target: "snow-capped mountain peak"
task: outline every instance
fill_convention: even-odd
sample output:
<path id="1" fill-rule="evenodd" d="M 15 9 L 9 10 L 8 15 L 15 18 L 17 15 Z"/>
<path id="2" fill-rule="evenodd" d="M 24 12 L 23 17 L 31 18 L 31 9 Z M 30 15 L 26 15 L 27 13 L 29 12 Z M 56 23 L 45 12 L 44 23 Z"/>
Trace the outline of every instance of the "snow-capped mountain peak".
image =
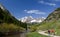
<path id="1" fill-rule="evenodd" d="M 31 22 L 36 22 L 35 18 L 34 20 L 29 21 Z"/>
<path id="2" fill-rule="evenodd" d="M 32 16 L 26 16 L 22 18 L 19 20 L 22 22 L 28 22 L 32 20 L 33 19 Z"/>
<path id="3" fill-rule="evenodd" d="M 38 23 L 42 22 L 45 18 L 41 17 L 43 18 L 34 18 L 31 16 L 26 16 L 20 19 L 21 22 L 32 23 Z"/>

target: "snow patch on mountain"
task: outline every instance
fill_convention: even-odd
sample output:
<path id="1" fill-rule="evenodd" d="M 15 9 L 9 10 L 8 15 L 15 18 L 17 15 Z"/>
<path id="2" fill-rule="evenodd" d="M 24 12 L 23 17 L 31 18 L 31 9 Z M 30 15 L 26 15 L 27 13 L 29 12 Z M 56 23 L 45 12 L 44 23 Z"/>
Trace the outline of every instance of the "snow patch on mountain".
<path id="1" fill-rule="evenodd" d="M 20 19 L 21 22 L 32 23 L 38 23 L 42 22 L 45 18 L 44 17 L 40 18 L 34 18 L 31 16 L 26 16 Z"/>
<path id="2" fill-rule="evenodd" d="M 5 8 L 0 2 L 0 8 L 3 10 L 5 10 Z"/>

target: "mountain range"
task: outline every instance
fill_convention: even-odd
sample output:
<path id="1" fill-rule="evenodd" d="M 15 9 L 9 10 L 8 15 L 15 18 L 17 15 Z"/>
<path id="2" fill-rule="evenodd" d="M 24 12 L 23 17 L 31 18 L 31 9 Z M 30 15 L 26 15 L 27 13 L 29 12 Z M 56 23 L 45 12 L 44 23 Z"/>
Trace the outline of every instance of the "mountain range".
<path id="1" fill-rule="evenodd" d="M 34 18 L 31 16 L 26 16 L 20 19 L 21 22 L 32 23 L 41 23 L 45 18 L 44 17 L 40 18 Z"/>

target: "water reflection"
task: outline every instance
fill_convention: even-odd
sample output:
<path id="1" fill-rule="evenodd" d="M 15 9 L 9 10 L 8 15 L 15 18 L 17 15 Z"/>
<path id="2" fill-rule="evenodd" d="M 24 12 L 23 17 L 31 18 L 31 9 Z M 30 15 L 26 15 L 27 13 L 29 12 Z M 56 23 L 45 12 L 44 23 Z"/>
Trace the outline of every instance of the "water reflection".
<path id="1" fill-rule="evenodd" d="M 14 35 L 2 36 L 3 37 L 26 37 L 26 32 L 25 32 L 18 34 Z M 1 37 L 1 36 L 0 35 L 0 37 Z"/>
<path id="2" fill-rule="evenodd" d="M 20 37 L 20 34 L 18 34 L 14 35 L 4 36 L 2 37 Z"/>

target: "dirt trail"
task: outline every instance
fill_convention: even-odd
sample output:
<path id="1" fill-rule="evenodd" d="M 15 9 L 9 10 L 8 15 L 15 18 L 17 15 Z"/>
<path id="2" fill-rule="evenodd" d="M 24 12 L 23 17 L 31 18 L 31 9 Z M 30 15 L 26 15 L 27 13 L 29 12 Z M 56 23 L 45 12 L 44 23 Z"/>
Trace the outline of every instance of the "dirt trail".
<path id="1" fill-rule="evenodd" d="M 47 31 L 38 31 L 38 33 L 44 35 L 54 37 L 60 37 L 60 36 L 52 35 L 48 35 L 50 34 L 44 33 Z"/>

